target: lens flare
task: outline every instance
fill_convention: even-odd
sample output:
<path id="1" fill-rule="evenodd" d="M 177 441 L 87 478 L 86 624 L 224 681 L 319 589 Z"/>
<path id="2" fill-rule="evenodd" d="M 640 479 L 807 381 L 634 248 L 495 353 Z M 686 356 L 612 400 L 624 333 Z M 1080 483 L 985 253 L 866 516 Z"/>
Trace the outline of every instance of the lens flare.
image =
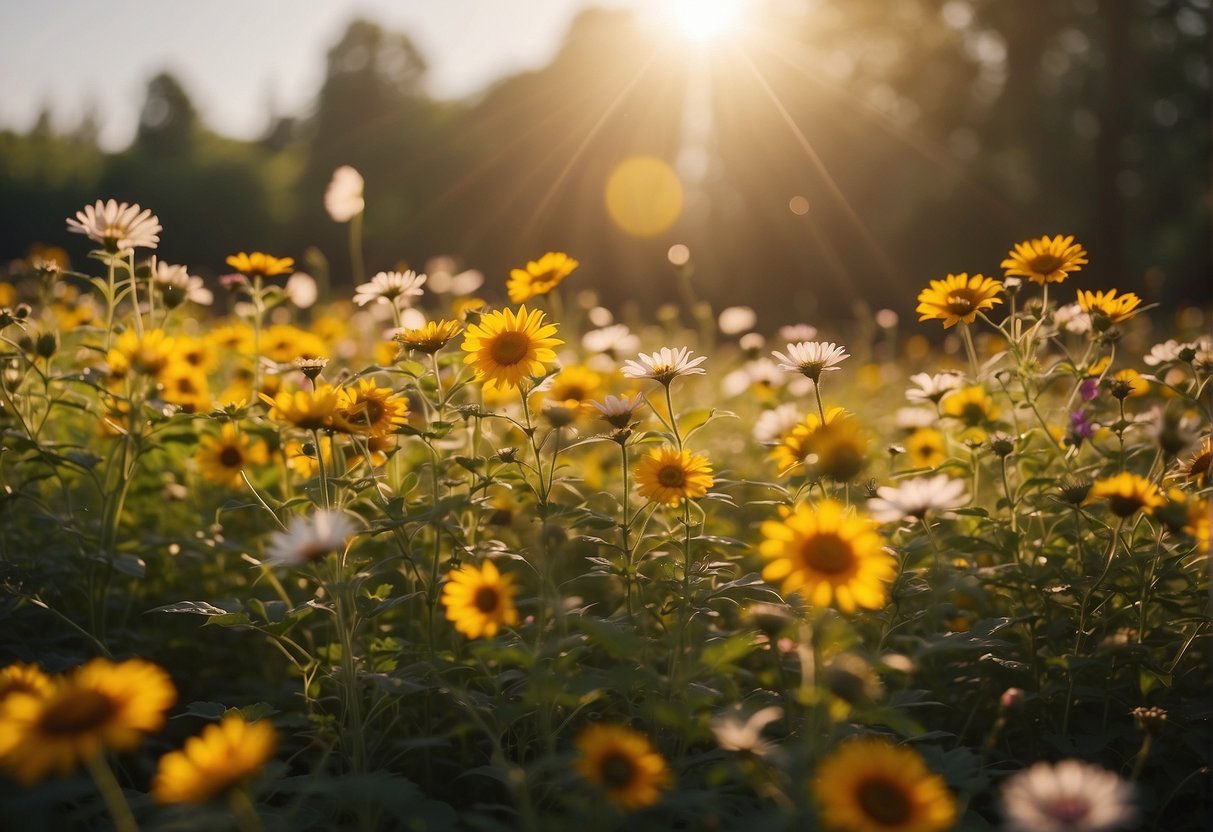
<path id="1" fill-rule="evenodd" d="M 654 237 L 668 230 L 679 218 L 683 205 L 683 189 L 677 174 L 669 164 L 658 158 L 650 156 L 636 156 L 622 160 L 611 172 L 606 183 L 605 196 L 607 210 L 614 223 L 624 232 L 637 237 Z"/>
<path id="2" fill-rule="evenodd" d="M 669 22 L 683 37 L 696 42 L 706 42 L 722 37 L 737 27 L 741 21 L 746 0 L 667 0 L 664 10 Z"/>

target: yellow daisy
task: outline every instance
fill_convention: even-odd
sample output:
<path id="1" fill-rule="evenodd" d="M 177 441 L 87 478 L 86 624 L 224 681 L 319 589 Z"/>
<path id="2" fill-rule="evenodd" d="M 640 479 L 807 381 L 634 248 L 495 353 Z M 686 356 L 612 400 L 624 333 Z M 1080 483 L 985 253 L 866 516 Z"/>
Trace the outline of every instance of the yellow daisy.
<path id="1" fill-rule="evenodd" d="M 154 329 L 144 332 L 142 337 L 133 329 L 127 329 L 119 335 L 107 357 L 107 362 L 113 367 L 128 367 L 135 372 L 152 377 L 158 377 L 174 358 L 175 340 L 160 329 Z"/>
<path id="2" fill-rule="evenodd" d="M 1145 395 L 1149 392 L 1150 386 L 1149 381 L 1134 369 L 1126 368 L 1113 373 L 1111 391 L 1116 398 L 1140 397 Z"/>
<path id="3" fill-rule="evenodd" d="M 429 321 L 423 327 L 407 329 L 395 335 L 395 340 L 405 348 L 429 354 L 435 353 L 441 349 L 461 331 L 461 324 L 457 321 L 444 319 L 437 321 Z"/>
<path id="4" fill-rule="evenodd" d="M 208 725 L 200 735 L 188 739 L 182 749 L 163 755 L 151 785 L 152 794 L 157 803 L 202 803 L 240 784 L 257 773 L 274 754 L 278 739 L 273 726 L 267 719 L 248 724 L 240 714 L 230 713 L 219 723 Z"/>
<path id="5" fill-rule="evenodd" d="M 247 254 L 243 252 L 226 257 L 226 263 L 238 272 L 250 277 L 254 276 L 271 277 L 291 273 L 294 269 L 294 259 L 289 257 L 281 258 L 257 251 Z"/>
<path id="6" fill-rule="evenodd" d="M 50 677 L 43 673 L 38 665 L 32 664 L 16 663 L 0 669 L 0 705 L 9 696 L 13 694 L 27 694 L 37 696 L 41 696 L 48 692 L 52 684 Z"/>
<path id="7" fill-rule="evenodd" d="M 41 695 L 18 692 L 7 697 L 0 712 L 0 766 L 29 787 L 52 773 L 68 775 L 82 762 L 107 750 L 128 751 L 136 747 L 144 735 L 161 729 L 167 711 L 177 696 L 168 674 L 162 668 L 138 658 L 116 663 L 97 658 L 54 681 Z"/>
<path id="8" fill-rule="evenodd" d="M 827 829 L 843 832 L 942 832 L 952 827 L 956 819 L 955 801 L 942 778 L 928 769 L 920 756 L 910 748 L 896 746 L 884 740 L 867 738 L 846 742 L 822 761 L 811 783 L 811 789 L 820 808 L 822 821 Z"/>
<path id="9" fill-rule="evenodd" d="M 959 322 L 971 325 L 979 312 L 989 309 L 1003 301 L 998 297 L 1003 285 L 998 281 L 976 273 L 970 278 L 966 272 L 954 275 L 949 273 L 945 280 L 931 280 L 928 288 L 923 290 L 918 296 L 919 303 L 916 310 L 920 315 L 919 321 L 941 319 L 946 330 Z"/>
<path id="10" fill-rule="evenodd" d="M 204 372 L 181 360 L 173 360 L 160 374 L 160 394 L 164 401 L 178 406 L 186 413 L 198 413 L 206 411 L 211 403 L 207 377 Z"/>
<path id="11" fill-rule="evenodd" d="M 214 350 L 226 356 L 246 355 L 252 352 L 254 343 L 253 332 L 250 326 L 243 322 L 235 321 L 222 324 L 209 331 L 205 337 Z"/>
<path id="12" fill-rule="evenodd" d="M 301 390 L 293 392 L 281 391 L 273 398 L 263 393 L 259 394 L 262 401 L 270 407 L 269 418 L 275 421 L 284 422 L 305 430 L 317 430 L 333 427 L 340 405 L 340 392 L 330 385 L 322 385 L 314 390 Z"/>
<path id="13" fill-rule="evenodd" d="M 202 476 L 208 481 L 234 489 L 244 488 L 241 471 L 268 463 L 268 449 L 263 441 L 251 441 L 247 434 L 240 433 L 234 423 L 228 422 L 223 424 L 219 436 L 208 435 L 200 438 L 194 459 Z"/>
<path id="14" fill-rule="evenodd" d="M 763 570 L 763 578 L 772 582 L 782 581 L 782 590 L 786 595 L 797 591 L 811 604 L 821 607 L 833 605 L 845 613 L 854 613 L 857 608 L 878 609 L 885 605 L 886 586 L 895 576 L 895 560 L 883 549 L 884 543 L 875 530 L 876 523 L 859 516 L 834 500 L 826 499 L 813 506 L 801 502 L 792 512 L 784 508 L 782 520 L 765 520 L 761 528 L 764 539 L 759 548 L 760 554 L 771 561 Z"/>
<path id="15" fill-rule="evenodd" d="M 1058 235 L 1052 238 L 1047 236 L 1018 243 L 1001 263 L 1007 277 L 1016 276 L 1025 277 L 1041 285 L 1061 282 L 1088 262 L 1086 258 L 1087 253 L 1080 244 L 1075 243 L 1072 235 L 1064 237 Z"/>
<path id="16" fill-rule="evenodd" d="M 1082 290 L 1077 291 L 1077 301 L 1080 308 L 1091 316 L 1097 330 L 1107 328 L 1099 326 L 1101 317 L 1111 323 L 1119 323 L 1132 318 L 1137 312 L 1142 300 L 1133 292 L 1117 296 L 1117 290 L 1113 289 L 1106 292 L 1099 291 L 1094 292 Z"/>
<path id="17" fill-rule="evenodd" d="M 288 324 L 279 324 L 268 327 L 261 335 L 261 353 L 273 361 L 280 363 L 290 363 L 297 359 L 328 358 L 329 352 L 323 339 L 307 331 Z"/>
<path id="18" fill-rule="evenodd" d="M 1179 473 L 1186 478 L 1195 482 L 1198 486 L 1208 481 L 1213 474 L 1213 436 L 1205 436 L 1193 455 L 1179 465 Z"/>
<path id="19" fill-rule="evenodd" d="M 532 298 L 552 291 L 559 283 L 579 266 L 579 262 L 562 252 L 548 252 L 537 261 L 529 261 L 524 269 L 512 269 L 507 284 L 507 289 L 511 303 L 521 303 Z"/>
<path id="20" fill-rule="evenodd" d="M 351 432 L 365 433 L 382 436 L 395 432 L 396 428 L 407 423 L 408 403 L 406 398 L 388 387 L 380 387 L 371 379 L 363 378 L 358 380 L 356 387 L 348 387 L 340 389 L 337 420 Z"/>
<path id="21" fill-rule="evenodd" d="M 784 433 L 770 454 L 781 474 L 788 474 L 794 469 L 805 464 L 806 458 L 812 453 L 811 444 L 816 433 L 823 428 L 849 416 L 842 407 L 835 407 L 826 411 L 824 421 L 815 413 L 807 414 L 803 421 Z"/>
<path id="22" fill-rule="evenodd" d="M 680 504 L 683 500 L 703 497 L 714 484 L 711 468 L 706 458 L 668 446 L 650 451 L 634 468 L 634 476 L 641 495 L 658 503 L 674 506 Z"/>
<path id="23" fill-rule="evenodd" d="M 621 725 L 595 724 L 584 729 L 574 741 L 580 754 L 575 764 L 577 771 L 589 782 L 605 791 L 610 800 L 626 810 L 637 810 L 653 805 L 659 800 L 662 792 L 669 788 L 672 778 L 665 760 L 644 734 Z"/>
<path id="24" fill-rule="evenodd" d="M 517 589 L 513 584 L 513 576 L 501 574 L 492 561 L 486 561 L 480 569 L 469 563 L 450 573 L 441 600 L 446 609 L 446 616 L 454 625 L 457 630 L 469 638 L 494 637 L 502 626 L 512 626 L 518 623 L 518 614 L 513 601 Z"/>
<path id="25" fill-rule="evenodd" d="M 998 418 L 999 410 L 986 390 L 979 386 L 967 386 L 948 393 L 942 400 L 941 407 L 943 415 L 955 418 L 971 427 L 989 423 Z"/>
<path id="26" fill-rule="evenodd" d="M 1092 487 L 1089 495 L 1090 499 L 1102 499 L 1106 500 L 1112 513 L 1119 517 L 1126 518 L 1141 510 L 1153 510 L 1164 505 L 1165 501 L 1154 483 L 1136 474 L 1128 472 L 1122 472 L 1111 477 L 1096 480 Z"/>
<path id="27" fill-rule="evenodd" d="M 918 468 L 936 468 L 946 460 L 946 444 L 943 434 L 932 428 L 918 428 L 906 439 L 905 447 L 912 466 Z"/>
<path id="28" fill-rule="evenodd" d="M 541 375 L 545 372 L 544 364 L 555 362 L 556 356 L 553 348 L 562 345 L 563 341 L 553 337 L 557 330 L 556 324 L 544 324 L 545 313 L 539 310 L 527 310 L 524 304 L 516 313 L 508 309 L 492 312 L 482 316 L 479 323 L 468 327 L 461 348 L 466 352 L 465 363 L 473 367 L 479 380 L 485 381 L 486 389 L 510 389 L 518 387 L 525 377 Z"/>

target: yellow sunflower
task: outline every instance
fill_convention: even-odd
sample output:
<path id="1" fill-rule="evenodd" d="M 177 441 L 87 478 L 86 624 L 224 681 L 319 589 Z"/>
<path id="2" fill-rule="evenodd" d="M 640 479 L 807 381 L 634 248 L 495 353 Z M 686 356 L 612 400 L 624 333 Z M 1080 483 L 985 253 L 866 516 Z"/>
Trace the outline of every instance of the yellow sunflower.
<path id="1" fill-rule="evenodd" d="M 364 433 L 380 436 L 384 436 L 394 432 L 396 428 L 407 423 L 408 413 L 408 403 L 406 398 L 388 387 L 380 387 L 371 379 L 363 378 L 358 380 L 356 387 L 348 387 L 340 389 L 337 421 L 351 432 Z"/>
<path id="2" fill-rule="evenodd" d="M 1077 291 L 1077 301 L 1080 308 L 1091 316 L 1097 330 L 1107 329 L 1106 325 L 1100 326 L 1103 321 L 1110 323 L 1120 323 L 1133 317 L 1137 312 L 1142 300 L 1133 292 L 1118 295 L 1117 290 L 1113 289 L 1106 292 L 1099 291 L 1094 292 L 1082 290 Z"/>
<path id="3" fill-rule="evenodd" d="M 273 361 L 280 363 L 290 363 L 297 359 L 328 358 L 329 352 L 323 339 L 307 331 L 288 324 L 279 324 L 268 327 L 261 335 L 261 353 Z"/>
<path id="4" fill-rule="evenodd" d="M 1052 238 L 1047 236 L 1018 243 L 1001 263 L 1007 277 L 1022 276 L 1042 285 L 1049 283 L 1059 283 L 1087 263 L 1087 253 L 1080 244 L 1075 243 L 1072 235 L 1064 237 L 1057 235 Z"/>
<path id="5" fill-rule="evenodd" d="M 804 466 L 811 457 L 816 463 L 819 450 L 825 450 L 824 445 L 837 444 L 836 440 L 848 440 L 853 450 L 857 447 L 860 458 L 866 449 L 866 442 L 859 436 L 857 426 L 846 411 L 839 406 L 826 410 L 824 422 L 817 413 L 807 414 L 802 422 L 783 434 L 770 454 L 782 475 L 790 474 L 794 469 Z M 835 450 L 846 450 L 840 446 Z"/>
<path id="6" fill-rule="evenodd" d="M 990 423 L 999 417 L 999 410 L 986 390 L 979 386 L 967 386 L 948 393 L 940 402 L 943 415 L 955 418 L 971 427 Z"/>
<path id="7" fill-rule="evenodd" d="M 204 803 L 216 795 L 225 792 L 256 774 L 275 752 L 278 739 L 273 726 L 267 719 L 248 724 L 240 714 L 230 713 L 219 723 L 208 725 L 200 735 L 188 739 L 182 749 L 163 755 L 151 785 L 153 798 L 159 803 Z"/>
<path id="8" fill-rule="evenodd" d="M 270 406 L 269 419 L 290 424 L 305 430 L 318 430 L 332 427 L 340 405 L 340 392 L 330 385 L 322 385 L 314 390 L 301 390 L 293 392 L 281 391 L 272 398 L 263 393 L 258 394 L 262 401 Z"/>
<path id="9" fill-rule="evenodd" d="M 537 261 L 529 261 L 524 269 L 512 269 L 507 284 L 507 289 L 511 303 L 521 303 L 534 297 L 546 294 L 554 289 L 559 283 L 579 266 L 579 262 L 562 252 L 548 252 Z"/>
<path id="10" fill-rule="evenodd" d="M 174 359 L 175 351 L 175 340 L 160 329 L 152 329 L 145 332 L 141 336 L 133 329 L 127 329 L 119 335 L 107 357 L 107 361 L 112 367 L 128 367 L 137 373 L 158 378 Z"/>
<path id="11" fill-rule="evenodd" d="M 243 252 L 226 257 L 226 263 L 238 272 L 250 277 L 254 276 L 271 277 L 291 273 L 294 269 L 294 259 L 289 257 L 279 258 L 257 251 L 247 254 Z"/>
<path id="12" fill-rule="evenodd" d="M 1091 489 L 1089 499 L 1106 499 L 1112 513 L 1119 517 L 1126 518 L 1141 510 L 1151 511 L 1164 505 L 1165 501 L 1154 483 L 1136 474 L 1128 472 L 1122 472 L 1111 477 L 1096 480 Z"/>
<path id="13" fill-rule="evenodd" d="M 610 800 L 626 810 L 637 810 L 653 805 L 659 800 L 662 792 L 669 788 L 672 778 L 665 759 L 652 745 L 645 735 L 622 725 L 596 724 L 585 728 L 574 741 L 580 753 L 575 765 L 578 772 L 589 782 L 605 791 Z"/>
<path id="14" fill-rule="evenodd" d="M 683 500 L 703 497 L 714 484 L 711 468 L 706 458 L 668 446 L 650 451 L 636 466 L 633 471 L 640 495 L 656 502 L 672 506 L 680 504 Z"/>
<path id="15" fill-rule="evenodd" d="M 1179 473 L 1186 478 L 1195 482 L 1198 486 L 1208 481 L 1213 474 L 1213 436 L 1205 436 L 1193 455 L 1179 465 Z"/>
<path id="16" fill-rule="evenodd" d="M 918 296 L 919 303 L 916 310 L 920 315 L 919 321 L 941 319 L 946 330 L 959 322 L 971 325 L 979 312 L 989 309 L 1003 301 L 997 296 L 1003 287 L 999 281 L 977 274 L 969 277 L 967 273 L 947 274 L 946 280 L 930 280 L 929 288 L 923 290 Z"/>
<path id="17" fill-rule="evenodd" d="M 918 428 L 906 439 L 905 447 L 912 466 L 918 468 L 935 468 L 942 464 L 947 458 L 945 453 L 946 445 L 943 434 L 932 428 Z"/>
<path id="18" fill-rule="evenodd" d="M 458 335 L 462 327 L 458 321 L 444 319 L 437 321 L 428 321 L 423 327 L 407 329 L 395 335 L 395 340 L 406 349 L 432 354 L 445 347 L 448 342 Z"/>
<path id="19" fill-rule="evenodd" d="M 160 395 L 164 401 L 179 406 L 185 413 L 197 413 L 204 412 L 209 408 L 211 398 L 206 374 L 193 366 L 181 360 L 172 360 L 160 374 Z"/>
<path id="20" fill-rule="evenodd" d="M 896 746 L 884 740 L 867 738 L 846 742 L 822 761 L 811 783 L 811 789 L 820 808 L 822 821 L 827 829 L 842 832 L 942 832 L 952 827 L 956 820 L 955 801 L 942 778 L 928 769 L 920 756 L 910 748 Z"/>
<path id="21" fill-rule="evenodd" d="M 117 663 L 98 658 L 55 680 L 42 695 L 17 692 L 7 697 L 0 712 L 0 767 L 29 787 L 52 773 L 68 775 L 81 763 L 107 750 L 128 751 L 136 747 L 144 735 L 161 729 L 166 712 L 177 696 L 167 672 L 152 663 L 137 658 Z"/>
<path id="22" fill-rule="evenodd" d="M 877 524 L 859 516 L 834 500 L 826 499 L 813 506 L 801 502 L 792 512 L 784 508 L 782 520 L 765 520 L 761 528 L 764 539 L 759 548 L 760 554 L 770 560 L 763 572 L 763 578 L 772 582 L 782 581 L 782 590 L 786 595 L 797 591 L 811 604 L 821 607 L 833 605 L 844 613 L 854 613 L 857 608 L 878 609 L 885 605 L 886 585 L 895 577 L 895 561 L 883 548 L 884 542 L 875 530 Z"/>
<path id="23" fill-rule="evenodd" d="M 205 337 L 207 341 L 215 351 L 228 356 L 240 356 L 250 354 L 253 350 L 254 339 L 251 327 L 246 323 L 239 321 L 235 321 L 222 324 L 209 331 Z"/>
<path id="24" fill-rule="evenodd" d="M 539 310 L 527 310 L 524 304 L 517 312 L 507 309 L 482 315 L 479 323 L 468 327 L 461 348 L 466 352 L 465 363 L 473 367 L 479 380 L 484 380 L 486 390 L 517 388 L 525 377 L 539 375 L 545 372 L 544 364 L 557 360 L 553 348 L 562 345 L 563 341 L 553 337 L 557 330 L 556 324 L 544 324 L 545 313 Z"/>
<path id="25" fill-rule="evenodd" d="M 513 601 L 517 589 L 513 584 L 513 576 L 501 574 L 492 561 L 486 561 L 480 569 L 469 563 L 450 573 L 449 580 L 445 586 L 441 600 L 446 609 L 446 616 L 454 625 L 457 630 L 469 638 L 494 637 L 502 626 L 512 626 L 518 623 L 518 614 Z"/>
<path id="26" fill-rule="evenodd" d="M 43 696 L 50 688 L 52 683 L 50 678 L 44 674 L 38 665 L 32 664 L 17 663 L 0 669 L 0 704 L 11 694 L 27 694 L 37 696 Z"/>
<path id="27" fill-rule="evenodd" d="M 268 463 L 268 449 L 263 441 L 251 441 L 247 434 L 240 433 L 235 424 L 228 422 L 223 424 L 219 436 L 207 435 L 200 438 L 194 459 L 202 476 L 208 481 L 234 489 L 239 489 L 245 486 L 240 471 Z"/>

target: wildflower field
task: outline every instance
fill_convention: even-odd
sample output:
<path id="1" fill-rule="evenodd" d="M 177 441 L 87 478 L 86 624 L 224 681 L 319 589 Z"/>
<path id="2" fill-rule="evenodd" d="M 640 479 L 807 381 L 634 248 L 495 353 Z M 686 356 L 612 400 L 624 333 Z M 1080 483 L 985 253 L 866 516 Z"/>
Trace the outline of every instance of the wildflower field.
<path id="1" fill-rule="evenodd" d="M 1213 349 L 1200 305 L 1147 309 L 1136 295 L 1102 284 L 1080 241 L 1058 234 L 1016 242 L 955 274 L 924 276 L 915 322 L 884 311 L 842 330 L 809 320 L 758 333 L 748 308 L 713 310 L 695 299 L 689 269 L 674 267 L 688 302 L 649 319 L 624 320 L 596 303 L 569 253 L 549 252 L 505 275 L 482 276 L 439 260 L 418 271 L 381 271 L 325 298 L 284 252 L 215 252 L 231 273 L 215 286 L 155 257 L 160 236 L 176 233 L 141 206 L 99 201 L 66 221 L 96 244 L 86 264 L 32 258 L 17 281 L 0 285 L 0 793 L 5 829 L 810 830 L 899 832 L 1205 829 L 1209 808 L 1210 697 L 1209 548 Z M 362 177 L 341 169 L 326 198 L 333 219 L 349 223 L 356 274 Z"/>

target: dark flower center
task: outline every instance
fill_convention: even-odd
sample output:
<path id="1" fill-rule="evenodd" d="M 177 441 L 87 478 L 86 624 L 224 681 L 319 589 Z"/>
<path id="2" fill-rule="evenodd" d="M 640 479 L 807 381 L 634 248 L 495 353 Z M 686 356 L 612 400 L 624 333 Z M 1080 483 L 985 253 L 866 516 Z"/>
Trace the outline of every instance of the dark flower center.
<path id="1" fill-rule="evenodd" d="M 1029 269 L 1034 273 L 1044 275 L 1049 275 L 1063 265 L 1064 261 L 1056 255 L 1047 253 L 1034 257 L 1029 263 Z"/>
<path id="2" fill-rule="evenodd" d="M 862 811 L 879 824 L 892 827 L 902 824 L 909 820 L 912 814 L 912 805 L 903 789 L 896 784 L 884 779 L 875 778 L 864 781 L 857 789 L 856 797 Z"/>
<path id="3" fill-rule="evenodd" d="M 218 457 L 220 464 L 227 468 L 235 469 L 243 467 L 243 455 L 239 448 L 230 445 L 223 448 Z"/>
<path id="4" fill-rule="evenodd" d="M 489 353 L 492 360 L 499 365 L 508 366 L 517 364 L 525 358 L 529 351 L 531 344 L 529 336 L 521 332 L 512 331 L 499 334 L 492 341 L 489 347 Z"/>
<path id="5" fill-rule="evenodd" d="M 1085 798 L 1079 797 L 1062 798 L 1051 806 L 1049 814 L 1058 821 L 1068 826 L 1077 824 L 1088 816 L 1091 808 L 1089 803 Z"/>
<path id="6" fill-rule="evenodd" d="M 951 294 L 946 297 L 945 303 L 945 307 L 948 312 L 953 315 L 962 316 L 967 314 L 972 311 L 975 305 L 975 299 L 972 294 L 967 292 L 962 294 L 958 293 Z"/>
<path id="7" fill-rule="evenodd" d="M 472 600 L 474 606 L 479 612 L 487 614 L 497 610 L 500 603 L 500 595 L 497 589 L 489 586 L 482 586 L 476 590 Z"/>
<path id="8" fill-rule="evenodd" d="M 848 571 L 854 564 L 855 555 L 851 545 L 833 532 L 814 534 L 805 540 L 801 549 L 801 555 L 803 562 L 815 571 L 829 575 L 837 575 Z"/>
<path id="9" fill-rule="evenodd" d="M 657 481 L 663 486 L 669 488 L 683 488 L 686 484 L 686 473 L 681 465 L 673 464 L 669 464 L 661 467 L 657 473 Z"/>
<path id="10" fill-rule="evenodd" d="M 1143 502 L 1137 495 L 1129 494 L 1116 494 L 1109 497 L 1109 507 L 1112 513 L 1120 517 L 1126 517 L 1130 516 L 1143 507 Z"/>
<path id="11" fill-rule="evenodd" d="M 41 731 L 45 734 L 56 736 L 65 736 L 78 735 L 95 729 L 104 724 L 115 712 L 115 704 L 110 698 L 96 691 L 85 690 L 65 697 L 51 705 L 43 714 L 40 723 Z"/>
<path id="12" fill-rule="evenodd" d="M 636 767 L 632 759 L 623 753 L 615 751 L 608 754 L 602 759 L 600 766 L 601 777 L 606 786 L 613 789 L 618 789 L 626 787 L 633 781 L 636 771 Z"/>

